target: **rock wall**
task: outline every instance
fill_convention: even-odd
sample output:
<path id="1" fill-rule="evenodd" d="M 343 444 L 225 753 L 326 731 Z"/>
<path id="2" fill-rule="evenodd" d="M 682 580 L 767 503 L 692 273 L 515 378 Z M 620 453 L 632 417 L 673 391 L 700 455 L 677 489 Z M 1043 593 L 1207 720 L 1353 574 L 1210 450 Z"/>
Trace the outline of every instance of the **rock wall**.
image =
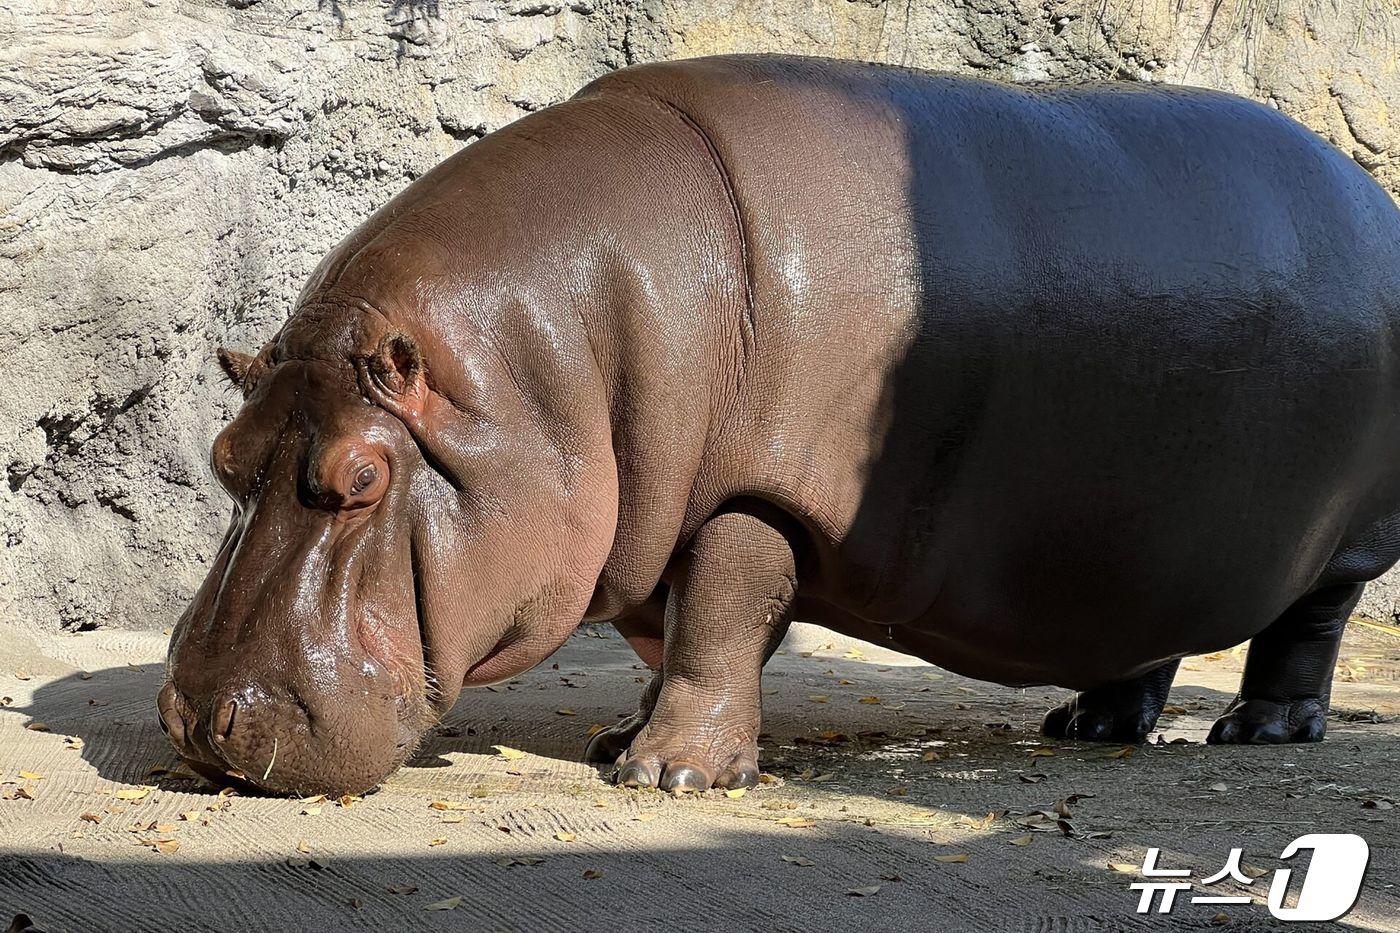
<path id="1" fill-rule="evenodd" d="M 256 348 L 278 327 L 314 262 L 363 217 L 444 156 L 522 115 L 563 99 L 591 78 L 629 63 L 731 51 L 775 50 L 889 61 L 1004 78 L 1181 82 L 1214 86 L 1268 102 L 1317 129 L 1400 194 L 1400 75 L 1397 70 L 1400 6 L 1393 0 L 825 0 L 771 2 L 548 0 L 0 0 L 0 454 L 7 480 L 0 488 L 0 617 L 45 628 L 165 627 L 178 615 L 216 548 L 228 511 L 206 468 L 207 444 L 238 403 L 211 364 L 215 345 Z M 1384 616 L 1396 601 L 1382 587 L 1370 610 Z"/>

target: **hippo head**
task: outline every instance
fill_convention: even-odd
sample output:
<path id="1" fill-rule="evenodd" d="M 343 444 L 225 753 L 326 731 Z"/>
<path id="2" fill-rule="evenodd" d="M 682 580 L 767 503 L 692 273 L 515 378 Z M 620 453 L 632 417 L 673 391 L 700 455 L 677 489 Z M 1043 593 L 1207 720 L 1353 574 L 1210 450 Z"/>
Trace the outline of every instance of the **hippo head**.
<path id="1" fill-rule="evenodd" d="M 550 414 L 569 399 L 540 396 L 484 359 L 477 364 L 438 347 L 445 364 L 438 374 L 412 338 L 398 330 L 358 327 L 342 354 L 327 356 L 325 338 L 309 349 L 291 324 L 256 357 L 220 350 L 222 368 L 245 395 L 243 408 L 212 444 L 212 470 L 235 503 L 231 524 L 205 581 L 173 632 L 166 683 L 157 698 L 161 723 L 177 750 L 196 771 L 227 784 L 241 781 L 277 793 L 363 793 L 401 765 L 465 686 L 511 678 L 554 652 L 584 614 L 615 529 L 616 481 L 611 449 L 593 448 L 575 416 Z"/>

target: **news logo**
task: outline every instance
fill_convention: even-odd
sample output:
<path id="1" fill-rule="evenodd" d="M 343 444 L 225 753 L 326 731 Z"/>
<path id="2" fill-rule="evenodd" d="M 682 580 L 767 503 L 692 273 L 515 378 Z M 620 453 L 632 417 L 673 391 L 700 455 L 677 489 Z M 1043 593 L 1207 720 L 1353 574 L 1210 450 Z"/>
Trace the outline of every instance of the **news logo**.
<path id="1" fill-rule="evenodd" d="M 1369 847 L 1364 839 L 1354 834 L 1313 833 L 1301 836 L 1289 843 L 1280 854 L 1280 860 L 1287 862 L 1303 850 L 1312 850 L 1312 858 L 1292 906 L 1285 906 L 1294 874 L 1292 866 L 1275 870 L 1268 889 L 1267 906 L 1273 917 L 1285 921 L 1327 922 L 1343 917 L 1356 903 L 1369 861 Z M 1157 914 L 1170 914 L 1176 905 L 1178 895 L 1192 890 L 1194 886 L 1190 880 L 1132 882 L 1129 888 L 1141 892 L 1136 911 L 1139 915 L 1151 912 L 1155 902 Z M 1198 882 L 1205 889 L 1229 879 L 1249 888 L 1263 879 L 1248 876 L 1241 868 L 1242 848 L 1232 848 L 1223 868 Z M 1192 872 L 1189 868 L 1160 867 L 1160 848 L 1148 848 L 1140 874 L 1145 878 L 1190 879 Z M 1249 904 L 1253 902 L 1251 894 L 1190 894 L 1190 902 L 1198 904 Z"/>

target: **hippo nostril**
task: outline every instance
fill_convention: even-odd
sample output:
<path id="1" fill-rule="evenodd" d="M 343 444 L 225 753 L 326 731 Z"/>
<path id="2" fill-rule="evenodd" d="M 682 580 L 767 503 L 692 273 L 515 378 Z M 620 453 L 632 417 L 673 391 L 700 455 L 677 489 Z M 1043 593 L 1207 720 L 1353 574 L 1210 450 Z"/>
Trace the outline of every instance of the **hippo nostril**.
<path id="1" fill-rule="evenodd" d="M 211 734 L 214 741 L 219 742 L 227 740 L 232 733 L 235 715 L 237 710 L 237 704 L 235 700 L 230 698 L 223 701 L 215 710 L 211 723 Z"/>
<path id="2" fill-rule="evenodd" d="M 183 747 L 186 739 L 186 732 L 184 720 L 181 714 L 178 694 L 173 683 L 166 683 L 158 695 L 157 703 L 160 723 L 163 730 L 178 748 Z"/>

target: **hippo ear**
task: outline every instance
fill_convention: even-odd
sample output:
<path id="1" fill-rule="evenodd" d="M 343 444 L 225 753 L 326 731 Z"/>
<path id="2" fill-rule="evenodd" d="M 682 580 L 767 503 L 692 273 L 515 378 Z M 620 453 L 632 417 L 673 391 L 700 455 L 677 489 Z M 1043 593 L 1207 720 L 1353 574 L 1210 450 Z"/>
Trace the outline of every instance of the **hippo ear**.
<path id="1" fill-rule="evenodd" d="M 425 366 L 421 350 L 411 336 L 402 332 L 393 332 L 384 337 L 374 355 L 365 361 L 364 373 L 368 378 L 367 392 L 375 402 L 399 415 L 412 420 L 422 414 L 427 392 Z"/>
<path id="2" fill-rule="evenodd" d="M 246 390 L 247 386 L 249 373 L 255 361 L 255 357 L 244 353 L 220 347 L 216 352 L 217 360 L 224 374 L 234 386 Z"/>

